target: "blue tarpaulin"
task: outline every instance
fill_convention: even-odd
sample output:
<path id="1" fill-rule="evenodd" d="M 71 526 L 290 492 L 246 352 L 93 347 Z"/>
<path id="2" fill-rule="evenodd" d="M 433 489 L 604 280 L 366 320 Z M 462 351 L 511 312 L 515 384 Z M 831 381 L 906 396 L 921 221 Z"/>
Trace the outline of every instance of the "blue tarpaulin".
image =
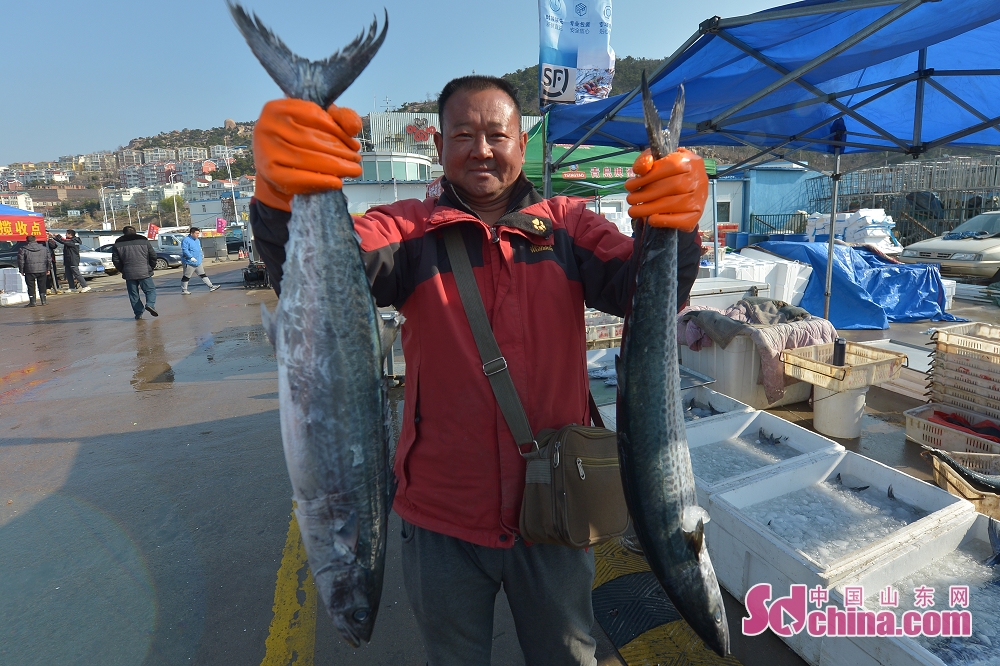
<path id="1" fill-rule="evenodd" d="M 687 100 L 681 144 L 742 145 L 825 150 L 836 144 L 846 152 L 885 150 L 919 155 L 933 147 L 949 144 L 1000 145 L 1000 133 L 995 128 L 1000 118 L 1000 3 L 996 0 L 850 0 L 826 1 L 810 0 L 742 17 L 706 20 L 695 35 L 655 74 L 649 84 L 658 108 L 669 111 L 679 85 L 684 83 Z M 548 141 L 570 144 L 585 137 L 588 144 L 634 147 L 647 145 L 640 97 L 621 95 L 589 104 L 556 106 L 549 112 Z"/>
<path id="2" fill-rule="evenodd" d="M 890 322 L 911 322 L 929 319 L 935 321 L 966 321 L 945 312 L 945 290 L 937 266 L 918 264 L 894 264 L 866 249 L 837 245 L 835 249 L 832 292 L 837 296 L 831 300 L 829 319 L 837 329 L 888 329 Z M 811 265 L 814 269 L 800 305 L 815 316 L 822 316 L 824 308 L 824 276 L 826 272 L 828 247 L 825 243 L 763 242 L 758 247 L 783 257 Z"/>

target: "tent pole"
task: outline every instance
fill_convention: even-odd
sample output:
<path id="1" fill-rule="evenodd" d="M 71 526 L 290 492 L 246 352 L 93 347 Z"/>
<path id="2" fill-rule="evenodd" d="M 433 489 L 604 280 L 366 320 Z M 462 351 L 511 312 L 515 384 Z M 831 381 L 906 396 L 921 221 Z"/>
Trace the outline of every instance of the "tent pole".
<path id="1" fill-rule="evenodd" d="M 826 273 L 825 289 L 824 318 L 829 320 L 832 283 L 833 265 L 835 241 L 835 228 L 838 204 L 839 184 L 841 177 L 840 169 L 841 155 L 839 148 L 836 152 L 834 171 L 831 177 L 832 182 L 831 212 L 828 243 L 828 261 Z"/>
<path id="2" fill-rule="evenodd" d="M 713 230 L 714 267 L 714 272 L 713 277 L 719 277 L 720 260 L 718 236 L 718 219 L 717 196 L 717 178 L 711 177 L 711 190 Z"/>
<path id="3" fill-rule="evenodd" d="M 552 144 L 546 141 L 544 144 L 543 171 L 543 197 L 547 199 L 553 197 L 552 184 Z"/>

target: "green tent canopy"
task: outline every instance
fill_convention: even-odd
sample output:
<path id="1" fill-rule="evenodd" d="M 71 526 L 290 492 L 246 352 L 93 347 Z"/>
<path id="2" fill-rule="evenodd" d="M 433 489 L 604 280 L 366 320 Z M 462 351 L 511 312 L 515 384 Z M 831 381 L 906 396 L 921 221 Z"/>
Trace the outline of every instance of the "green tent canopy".
<path id="1" fill-rule="evenodd" d="M 635 152 L 621 154 L 619 148 L 581 145 L 573 152 L 574 158 L 578 160 L 595 160 L 581 163 L 568 163 L 559 168 L 552 176 L 552 194 L 587 197 L 623 193 L 625 180 L 633 175 L 632 166 L 639 153 Z M 526 159 L 523 170 L 528 179 L 541 191 L 544 186 L 543 178 L 544 138 L 542 121 L 530 130 L 526 152 Z M 552 158 L 555 162 L 570 148 L 570 144 L 555 144 L 552 149 Z M 713 176 L 716 171 L 716 160 L 705 160 L 707 172 Z"/>

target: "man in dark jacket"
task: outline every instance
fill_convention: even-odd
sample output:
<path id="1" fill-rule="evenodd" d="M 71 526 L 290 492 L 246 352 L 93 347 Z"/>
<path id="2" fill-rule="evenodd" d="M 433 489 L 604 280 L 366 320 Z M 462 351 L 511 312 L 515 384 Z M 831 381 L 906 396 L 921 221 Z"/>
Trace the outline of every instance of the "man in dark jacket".
<path id="1" fill-rule="evenodd" d="M 26 278 L 29 298 L 29 302 L 25 307 L 34 307 L 36 303 L 36 284 L 41 305 L 46 305 L 46 275 L 53 267 L 49 251 L 45 244 L 37 242 L 35 236 L 30 235 L 26 237 L 26 245 L 19 250 L 18 257 L 18 270 Z"/>
<path id="2" fill-rule="evenodd" d="M 156 290 L 152 277 L 157 258 L 155 250 L 147 238 L 137 235 L 135 227 L 130 225 L 123 228 L 123 235 L 116 240 L 112 252 L 113 264 L 125 280 L 130 301 L 136 320 L 142 319 L 144 309 L 157 318 L 158 314 L 155 309 Z M 142 303 L 139 293 L 140 287 L 146 298 L 146 305 Z"/>
<path id="3" fill-rule="evenodd" d="M 50 235 L 48 240 L 61 244 L 63 248 L 64 271 L 68 284 L 68 289 L 72 292 L 76 287 L 77 282 L 80 286 L 80 294 L 91 290 L 79 269 L 81 241 L 73 229 L 68 229 L 66 239 L 60 235 Z"/>
<path id="4" fill-rule="evenodd" d="M 55 250 L 59 246 L 50 234 L 45 241 L 38 241 L 39 244 L 43 244 L 48 248 L 48 252 L 50 256 L 51 266 L 51 270 L 49 279 L 47 283 L 47 289 L 51 289 L 54 294 L 62 294 L 59 282 Z"/>

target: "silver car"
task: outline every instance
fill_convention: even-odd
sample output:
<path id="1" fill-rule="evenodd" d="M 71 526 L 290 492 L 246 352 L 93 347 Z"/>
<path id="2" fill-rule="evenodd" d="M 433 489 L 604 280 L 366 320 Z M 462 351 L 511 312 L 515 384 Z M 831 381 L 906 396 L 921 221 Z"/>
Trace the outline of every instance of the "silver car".
<path id="1" fill-rule="evenodd" d="M 948 276 L 960 276 L 993 277 L 1000 268 L 1000 211 L 981 214 L 970 219 L 947 234 L 907 246 L 898 258 L 903 263 L 939 264 L 941 274 Z"/>

